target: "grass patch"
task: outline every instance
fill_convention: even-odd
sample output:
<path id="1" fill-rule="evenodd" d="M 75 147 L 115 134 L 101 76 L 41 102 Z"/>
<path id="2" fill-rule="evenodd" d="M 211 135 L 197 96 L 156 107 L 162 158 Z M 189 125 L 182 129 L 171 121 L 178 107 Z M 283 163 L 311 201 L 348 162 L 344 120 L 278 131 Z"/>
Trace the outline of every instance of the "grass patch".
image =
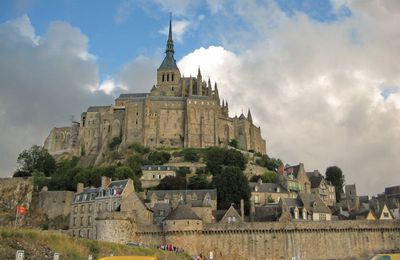
<path id="1" fill-rule="evenodd" d="M 34 259 L 46 259 L 45 252 L 50 250 L 52 255 L 55 252 L 59 253 L 63 259 L 86 260 L 90 253 L 94 259 L 111 255 L 139 255 L 156 256 L 160 259 L 176 260 L 191 259 L 187 254 L 178 254 L 164 251 L 153 248 L 145 248 L 135 247 L 108 242 L 104 242 L 93 240 L 73 238 L 67 235 L 57 232 L 29 229 L 24 229 L 4 228 L 6 227 L 0 229 L 0 248 L 5 249 L 0 251 L 0 259 L 8 259 L 9 255 L 1 255 L 7 252 L 15 252 L 16 249 L 9 244 L 17 238 L 22 247 L 28 256 L 29 255 Z"/>

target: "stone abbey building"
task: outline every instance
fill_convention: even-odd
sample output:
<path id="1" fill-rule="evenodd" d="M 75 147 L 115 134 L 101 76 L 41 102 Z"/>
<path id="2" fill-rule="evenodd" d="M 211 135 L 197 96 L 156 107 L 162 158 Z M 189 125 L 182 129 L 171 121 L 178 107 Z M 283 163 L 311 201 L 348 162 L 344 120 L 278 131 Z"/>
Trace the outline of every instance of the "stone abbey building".
<path id="1" fill-rule="evenodd" d="M 121 140 L 121 146 L 127 146 L 135 142 L 141 143 L 145 146 L 153 148 L 164 147 L 200 148 L 225 145 L 232 139 L 237 139 L 240 149 L 249 150 L 266 154 L 266 144 L 261 134 L 261 129 L 253 124 L 252 117 L 249 109 L 247 116 L 242 114 L 238 117 L 229 117 L 229 107 L 227 102 L 220 100 L 217 84 L 216 82 L 213 87 L 209 79 L 207 83 L 203 78 L 199 67 L 197 77 L 183 77 L 181 74 L 174 58 L 174 46 L 172 37 L 171 20 L 167 42 L 165 58 L 157 70 L 156 84 L 152 87 L 149 93 L 121 94 L 112 106 L 105 106 L 89 107 L 86 112 L 82 113 L 80 122 L 74 122 L 71 127 L 53 128 L 46 140 L 44 146 L 52 155 L 65 154 L 81 155 L 84 150 L 84 155 L 91 156 L 94 162 L 100 162 L 102 154 L 108 149 L 110 143 L 117 138 Z"/>

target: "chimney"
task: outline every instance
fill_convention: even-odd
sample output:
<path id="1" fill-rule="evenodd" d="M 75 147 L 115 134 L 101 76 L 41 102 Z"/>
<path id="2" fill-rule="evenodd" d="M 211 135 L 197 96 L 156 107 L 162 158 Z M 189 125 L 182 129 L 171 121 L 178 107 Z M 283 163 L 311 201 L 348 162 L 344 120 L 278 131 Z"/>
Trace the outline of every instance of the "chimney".
<path id="1" fill-rule="evenodd" d="M 242 198 L 240 201 L 240 209 L 242 221 L 244 221 L 244 201 Z"/>
<path id="2" fill-rule="evenodd" d="M 284 165 L 280 165 L 278 168 L 278 174 L 283 175 L 284 173 Z"/>
<path id="3" fill-rule="evenodd" d="M 111 178 L 110 178 L 106 176 L 102 176 L 101 179 L 101 187 L 102 189 L 106 189 L 110 184 L 111 182 Z"/>
<path id="4" fill-rule="evenodd" d="M 251 200 L 250 215 L 250 221 L 253 222 L 254 222 L 255 208 L 254 200 L 252 198 Z"/>
<path id="5" fill-rule="evenodd" d="M 80 182 L 78 184 L 77 182 L 77 187 L 76 190 L 77 188 L 77 193 L 82 193 L 84 189 L 84 184 Z"/>

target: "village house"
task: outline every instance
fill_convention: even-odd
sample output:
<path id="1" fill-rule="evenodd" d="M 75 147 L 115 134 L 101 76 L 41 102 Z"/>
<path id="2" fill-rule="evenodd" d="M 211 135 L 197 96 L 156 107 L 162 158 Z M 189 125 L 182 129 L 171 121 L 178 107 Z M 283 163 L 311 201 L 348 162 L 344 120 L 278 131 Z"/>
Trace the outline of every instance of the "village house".
<path id="1" fill-rule="evenodd" d="M 282 214 L 280 219 L 297 220 L 327 221 L 331 221 L 332 217 L 331 211 L 317 195 L 313 194 L 300 193 L 298 198 L 294 199 L 290 198 L 283 199 L 281 203 L 282 210 Z"/>
<path id="2" fill-rule="evenodd" d="M 146 195 L 146 205 L 154 212 L 153 221 L 155 223 L 159 223 L 175 209 L 179 205 L 183 203 L 189 207 L 194 212 L 206 223 L 211 223 L 216 221 L 212 213 L 217 209 L 217 192 L 216 188 L 211 190 L 149 190 Z"/>
<path id="3" fill-rule="evenodd" d="M 175 177 L 177 168 L 175 166 L 153 165 L 144 165 L 142 168 L 142 176 L 140 179 L 142 184 L 142 188 L 146 188 L 144 189 L 155 187 L 159 185 L 161 180 L 168 176 L 172 176 Z"/>
<path id="4" fill-rule="evenodd" d="M 336 201 L 336 197 L 335 188 L 329 181 L 327 181 L 317 170 L 313 172 L 308 172 L 307 175 L 310 181 L 311 185 L 311 193 L 314 194 L 318 195 L 321 199 L 326 205 L 331 207 L 335 205 Z"/>
<path id="5" fill-rule="evenodd" d="M 261 178 L 256 182 L 250 182 L 249 185 L 251 189 L 251 200 L 253 200 L 256 207 L 259 206 L 272 203 L 277 203 L 283 198 L 288 198 L 290 197 L 290 193 L 280 184 L 274 183 L 263 183 L 262 179 Z"/>
<path id="6" fill-rule="evenodd" d="M 96 239 L 97 235 L 96 228 L 96 219 L 98 215 L 104 212 L 113 212 L 118 211 L 131 213 L 133 219 L 139 223 L 146 224 L 152 224 L 152 212 L 148 210 L 136 194 L 134 189 L 133 182 L 131 179 L 112 181 L 110 178 L 103 176 L 101 182 L 101 187 L 96 188 L 92 187 L 84 188 L 82 183 L 78 183 L 77 188 L 77 192 L 71 205 L 71 211 L 69 227 L 70 234 L 75 237 L 83 237 L 91 239 Z"/>

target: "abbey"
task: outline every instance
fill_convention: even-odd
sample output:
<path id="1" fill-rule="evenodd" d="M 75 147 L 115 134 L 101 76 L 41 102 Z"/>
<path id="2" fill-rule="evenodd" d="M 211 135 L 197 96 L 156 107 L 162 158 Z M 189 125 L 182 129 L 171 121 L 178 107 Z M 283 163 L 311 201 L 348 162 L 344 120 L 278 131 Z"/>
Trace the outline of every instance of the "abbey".
<path id="1" fill-rule="evenodd" d="M 71 127 L 53 128 L 45 142 L 44 147 L 53 155 L 62 154 L 83 155 L 92 156 L 94 162 L 101 162 L 102 156 L 109 148 L 110 143 L 117 140 L 121 148 L 137 142 L 151 148 L 164 147 L 201 148 L 227 145 L 231 139 L 236 139 L 241 150 L 251 150 L 266 154 L 266 143 L 261 134 L 261 129 L 253 124 L 252 116 L 249 109 L 246 117 L 243 113 L 238 117 L 229 117 L 229 107 L 227 101 L 221 101 L 216 82 L 213 87 L 209 79 L 207 83 L 203 78 L 199 67 L 196 77 L 183 77 L 181 74 L 174 58 L 174 47 L 170 20 L 169 31 L 164 60 L 157 70 L 156 84 L 151 88 L 150 93 L 121 94 L 112 106 L 105 106 L 89 107 L 86 112 L 82 113 L 80 122 L 75 122 Z"/>

